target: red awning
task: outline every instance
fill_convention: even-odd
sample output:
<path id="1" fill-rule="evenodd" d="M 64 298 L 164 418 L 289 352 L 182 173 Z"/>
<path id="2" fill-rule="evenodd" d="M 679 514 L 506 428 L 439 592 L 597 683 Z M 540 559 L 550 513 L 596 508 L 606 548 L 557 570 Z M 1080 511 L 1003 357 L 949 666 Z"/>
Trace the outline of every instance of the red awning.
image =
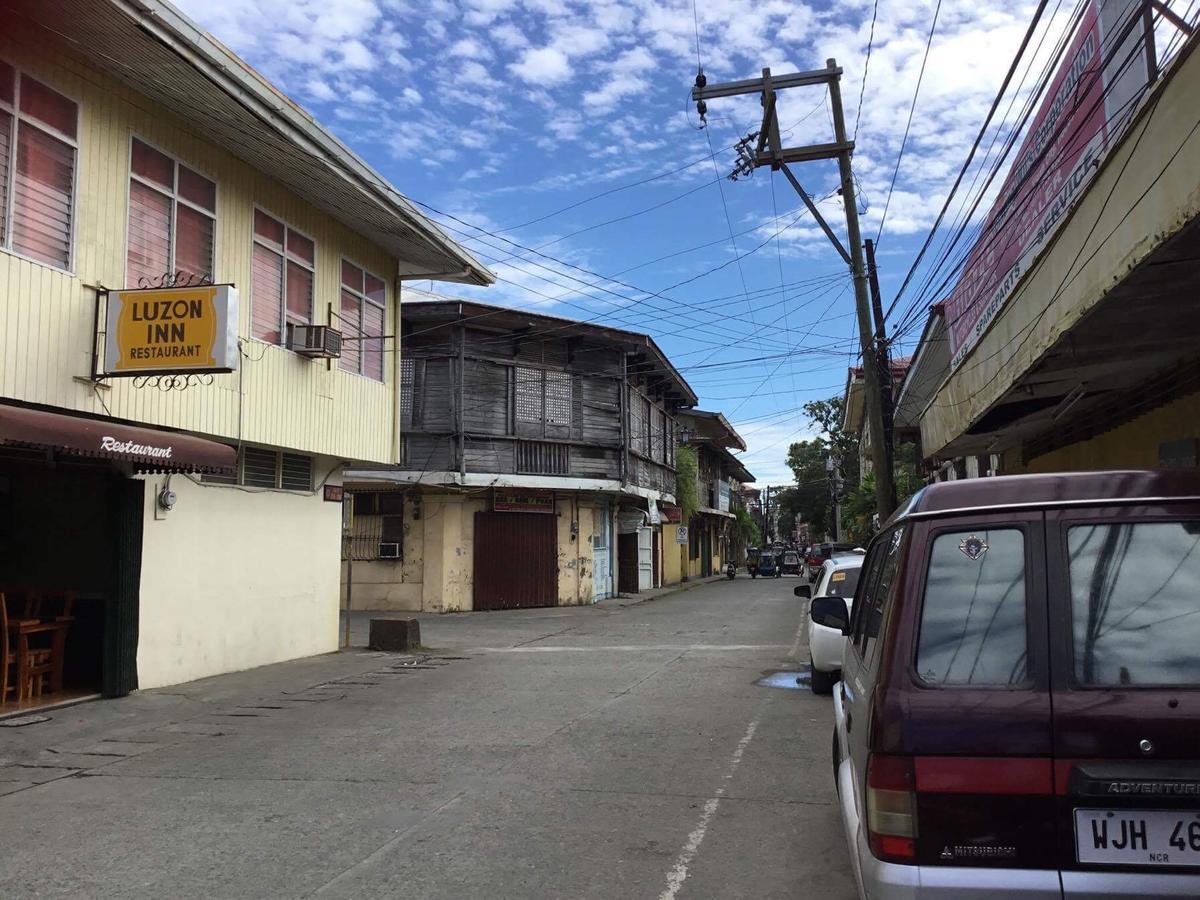
<path id="1" fill-rule="evenodd" d="M 0 404 L 0 442 L 45 447 L 81 456 L 130 461 L 142 466 L 164 471 L 189 471 L 230 474 L 236 468 L 236 450 L 228 445 L 180 433 L 128 425 L 109 420 L 92 419 Z"/>

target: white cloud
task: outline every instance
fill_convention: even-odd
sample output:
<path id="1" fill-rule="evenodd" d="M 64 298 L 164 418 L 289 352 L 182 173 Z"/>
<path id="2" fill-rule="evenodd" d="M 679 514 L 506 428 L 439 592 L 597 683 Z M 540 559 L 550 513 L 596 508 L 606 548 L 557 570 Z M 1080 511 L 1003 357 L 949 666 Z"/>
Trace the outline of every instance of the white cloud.
<path id="1" fill-rule="evenodd" d="M 458 40 L 451 45 L 447 51 L 448 56 L 479 60 L 490 60 L 494 58 L 492 51 L 484 44 L 472 37 L 467 37 Z"/>
<path id="2" fill-rule="evenodd" d="M 567 57 L 560 51 L 551 46 L 523 51 L 519 62 L 511 64 L 508 69 L 523 80 L 532 84 L 545 84 L 552 85 L 563 82 L 570 78 L 572 71 Z"/>

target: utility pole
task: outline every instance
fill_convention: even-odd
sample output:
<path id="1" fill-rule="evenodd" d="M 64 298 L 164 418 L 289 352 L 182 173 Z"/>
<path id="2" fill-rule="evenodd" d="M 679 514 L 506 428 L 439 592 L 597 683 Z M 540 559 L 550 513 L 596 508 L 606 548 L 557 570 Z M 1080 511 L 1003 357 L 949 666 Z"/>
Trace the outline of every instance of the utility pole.
<path id="1" fill-rule="evenodd" d="M 887 436 L 882 415 L 879 379 L 875 359 L 867 269 L 864 262 L 851 160 L 854 143 L 847 140 L 840 88 L 841 70 L 832 58 L 827 60 L 825 69 L 774 76 L 767 67 L 762 70 L 762 78 L 708 85 L 702 72 L 698 74 L 692 96 L 702 115 L 706 110 L 705 100 L 759 92 L 764 115 L 760 129 L 740 146 L 738 167 L 731 177 L 746 174 L 763 165 L 782 171 L 804 202 L 818 224 L 850 268 L 853 276 L 866 394 L 867 423 L 870 433 L 877 509 L 881 523 L 887 519 L 895 508 L 893 474 L 886 448 Z M 823 83 L 829 90 L 834 126 L 835 142 L 788 148 L 782 147 L 776 109 L 776 90 Z M 838 162 L 849 249 L 844 248 L 808 193 L 788 167 L 788 162 L 801 162 L 834 158 Z M 756 139 L 758 143 L 752 152 L 748 144 Z"/>
<path id="2" fill-rule="evenodd" d="M 894 473 L 895 448 L 894 443 L 894 402 L 892 378 L 888 346 L 873 241 L 866 238 L 865 247 L 875 333 L 875 356 L 880 386 L 880 397 L 885 449 L 888 471 Z M 889 500 L 892 510 L 898 505 L 894 477 L 889 480 L 891 492 Z"/>
<path id="3" fill-rule="evenodd" d="M 770 544 L 771 540 L 771 529 L 770 524 L 771 520 L 771 487 L 768 483 L 765 490 L 766 496 L 766 501 L 764 519 L 764 546 Z"/>
<path id="4" fill-rule="evenodd" d="M 837 541 L 842 540 L 841 509 L 841 503 L 843 492 L 843 481 L 840 468 L 841 460 L 831 454 L 826 460 L 826 468 L 828 473 L 830 498 L 834 516 L 832 540 Z"/>

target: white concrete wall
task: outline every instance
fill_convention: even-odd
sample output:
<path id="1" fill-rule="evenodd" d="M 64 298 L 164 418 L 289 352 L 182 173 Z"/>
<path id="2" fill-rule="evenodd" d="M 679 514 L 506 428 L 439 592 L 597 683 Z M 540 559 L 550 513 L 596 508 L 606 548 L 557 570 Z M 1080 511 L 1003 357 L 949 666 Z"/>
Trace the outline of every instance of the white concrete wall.
<path id="1" fill-rule="evenodd" d="M 341 504 L 323 501 L 322 490 L 309 494 L 197 484 L 186 476 L 174 475 L 169 484 L 178 497 L 176 507 L 163 518 L 155 519 L 156 496 L 166 476 L 147 476 L 140 597 L 138 676 L 140 688 L 157 687 L 335 650 L 338 638 Z M 314 463 L 315 480 L 320 481 L 335 461 L 319 456 Z M 328 482 L 340 484 L 340 470 Z"/>

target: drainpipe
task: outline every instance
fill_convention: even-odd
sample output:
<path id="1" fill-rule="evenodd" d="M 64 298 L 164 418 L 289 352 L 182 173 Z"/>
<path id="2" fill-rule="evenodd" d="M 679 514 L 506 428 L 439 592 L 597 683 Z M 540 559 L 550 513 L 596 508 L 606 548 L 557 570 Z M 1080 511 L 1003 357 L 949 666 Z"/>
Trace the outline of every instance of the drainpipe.
<path id="1" fill-rule="evenodd" d="M 465 460 L 465 327 L 460 325 L 458 329 L 458 341 L 459 345 L 458 362 L 457 423 L 460 484 L 465 484 L 466 467 Z"/>
<path id="2" fill-rule="evenodd" d="M 619 394 L 620 435 L 621 443 L 621 449 L 619 463 L 620 478 L 622 486 L 626 484 L 628 477 L 628 391 L 627 355 L 622 351 L 621 358 L 621 380 Z"/>

